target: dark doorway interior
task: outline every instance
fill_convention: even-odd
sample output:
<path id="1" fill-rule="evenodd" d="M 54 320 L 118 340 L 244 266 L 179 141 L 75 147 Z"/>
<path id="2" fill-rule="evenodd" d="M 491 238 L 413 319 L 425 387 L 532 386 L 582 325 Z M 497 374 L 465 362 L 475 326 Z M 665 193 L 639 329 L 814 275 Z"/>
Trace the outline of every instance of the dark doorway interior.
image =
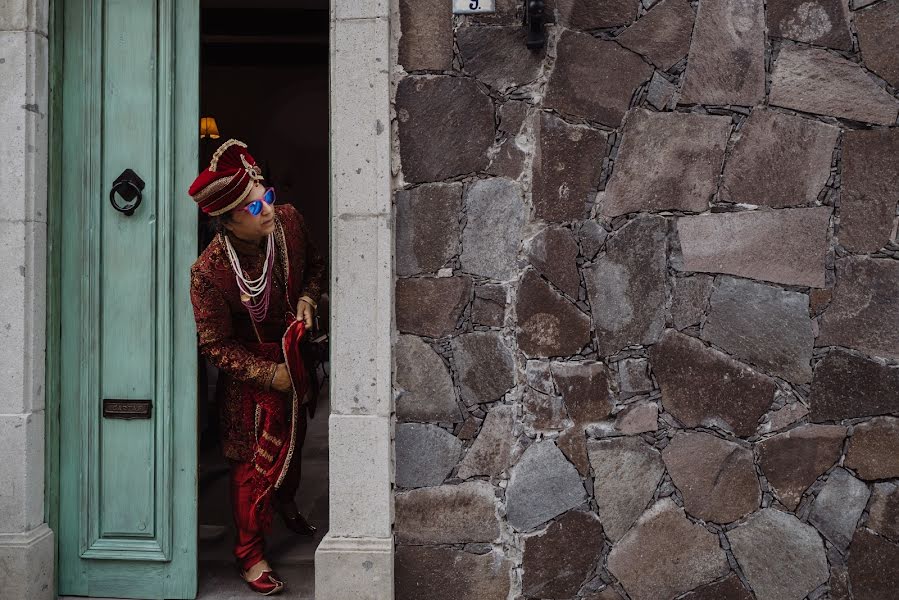
<path id="1" fill-rule="evenodd" d="M 320 252 L 327 260 L 329 247 L 328 163 L 328 0 L 201 0 L 201 30 L 200 117 L 214 117 L 220 138 L 201 137 L 198 169 L 206 168 L 217 146 L 232 137 L 245 142 L 261 167 L 267 184 L 276 187 L 279 203 L 291 202 L 303 215 Z M 232 553 L 234 536 L 229 495 L 227 461 L 222 458 L 217 436 L 215 396 L 216 371 L 201 358 L 200 390 L 199 549 L 200 570 L 199 598 L 249 598 L 256 597 L 238 578 Z M 319 531 L 313 540 L 295 536 L 277 519 L 268 538 L 268 559 L 287 581 L 286 597 L 313 599 L 313 552 L 328 528 L 327 467 L 327 431 L 328 397 L 327 364 L 319 370 L 322 385 L 316 417 L 310 421 L 302 455 L 302 479 L 296 499 L 299 509 Z M 213 237 L 207 222 L 200 222 L 200 251 Z M 327 299 L 320 304 L 319 323 L 323 331 L 327 328 Z"/>

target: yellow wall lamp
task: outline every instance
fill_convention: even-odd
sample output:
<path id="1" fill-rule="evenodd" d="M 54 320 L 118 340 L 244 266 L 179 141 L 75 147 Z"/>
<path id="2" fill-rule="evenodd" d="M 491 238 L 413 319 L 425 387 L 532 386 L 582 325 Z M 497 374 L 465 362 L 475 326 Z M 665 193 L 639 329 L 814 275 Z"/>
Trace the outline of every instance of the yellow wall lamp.
<path id="1" fill-rule="evenodd" d="M 200 122 L 200 137 L 201 139 L 205 138 L 216 139 L 220 138 L 220 136 L 215 118 L 210 116 L 211 117 L 201 117 Z"/>

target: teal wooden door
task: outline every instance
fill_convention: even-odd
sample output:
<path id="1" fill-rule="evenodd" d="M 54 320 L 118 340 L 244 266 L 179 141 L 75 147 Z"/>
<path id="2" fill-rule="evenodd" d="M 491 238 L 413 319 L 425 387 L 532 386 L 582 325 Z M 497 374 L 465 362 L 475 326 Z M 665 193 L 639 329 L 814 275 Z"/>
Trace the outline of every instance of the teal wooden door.
<path id="1" fill-rule="evenodd" d="M 197 585 L 196 568 L 196 343 L 188 289 L 188 269 L 196 255 L 196 210 L 186 191 L 197 170 L 199 2 L 176 0 L 65 0 L 61 13 L 63 46 L 60 223 L 59 489 L 58 582 L 59 594 L 122 598 L 195 598 Z M 145 182 L 140 206 L 129 216 L 114 209 L 108 197 L 115 179 L 130 168 Z"/>

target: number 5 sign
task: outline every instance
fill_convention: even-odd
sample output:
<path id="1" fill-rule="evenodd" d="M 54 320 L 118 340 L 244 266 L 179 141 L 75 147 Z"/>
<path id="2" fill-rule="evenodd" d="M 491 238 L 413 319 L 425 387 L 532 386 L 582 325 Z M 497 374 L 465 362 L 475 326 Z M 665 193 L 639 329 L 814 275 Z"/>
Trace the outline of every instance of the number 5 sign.
<path id="1" fill-rule="evenodd" d="M 467 14 L 490 13 L 495 12 L 495 0 L 453 0 L 453 14 Z"/>

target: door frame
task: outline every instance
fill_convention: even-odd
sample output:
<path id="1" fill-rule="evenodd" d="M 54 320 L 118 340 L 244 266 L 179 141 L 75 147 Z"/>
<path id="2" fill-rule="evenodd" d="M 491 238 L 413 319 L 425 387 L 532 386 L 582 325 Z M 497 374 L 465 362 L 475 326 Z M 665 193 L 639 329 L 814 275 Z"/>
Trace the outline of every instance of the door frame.
<path id="1" fill-rule="evenodd" d="M 330 138 L 331 370 L 329 432 L 329 498 L 330 528 L 315 555 L 316 597 L 322 600 L 357 598 L 361 600 L 385 600 L 394 598 L 393 482 L 394 478 L 392 365 L 393 361 L 394 237 L 392 152 L 394 87 L 391 72 L 396 57 L 397 0 L 330 0 Z M 50 4 L 50 125 L 48 186 L 46 424 L 46 515 L 54 532 L 59 526 L 59 312 L 61 303 L 60 274 L 60 171 L 65 165 L 61 154 L 62 0 L 38 0 Z M 196 147 L 194 119 L 179 119 L 175 130 L 186 151 L 183 170 L 176 173 L 176 189 L 195 175 Z M 190 69 L 186 61 L 179 61 L 178 77 L 198 87 L 198 68 Z M 178 249 L 192 247 L 182 239 Z"/>
<path id="2" fill-rule="evenodd" d="M 330 236 L 331 258 L 331 414 L 329 420 L 329 531 L 317 550 L 315 560 L 316 597 L 320 600 L 382 600 L 394 597 L 393 483 L 394 479 L 392 364 L 393 360 L 394 238 L 392 151 L 393 88 L 391 74 L 396 52 L 397 0 L 330 0 L 330 111 L 331 217 Z"/>

